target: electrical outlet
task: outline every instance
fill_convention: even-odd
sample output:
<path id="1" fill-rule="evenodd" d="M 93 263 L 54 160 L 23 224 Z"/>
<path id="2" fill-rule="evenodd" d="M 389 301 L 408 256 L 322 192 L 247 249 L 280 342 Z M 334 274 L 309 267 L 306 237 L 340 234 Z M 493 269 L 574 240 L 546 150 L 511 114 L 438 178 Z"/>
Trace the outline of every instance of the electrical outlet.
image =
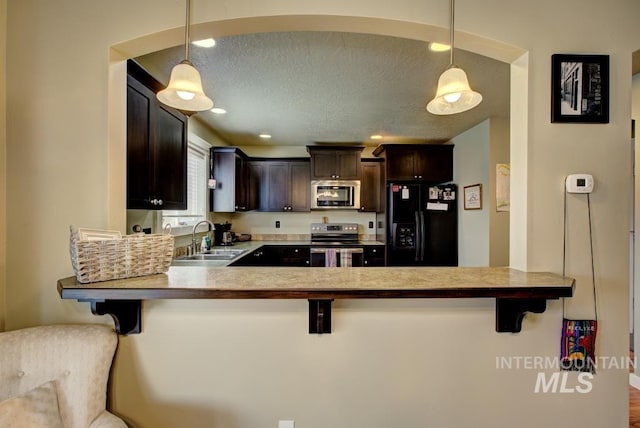
<path id="1" fill-rule="evenodd" d="M 280 228 L 280 221 L 276 221 L 275 224 L 275 228 Z"/>
<path id="2" fill-rule="evenodd" d="M 374 227 L 374 223 L 373 221 L 369 221 L 368 226 L 369 229 L 373 229 Z"/>
<path id="3" fill-rule="evenodd" d="M 278 428 L 295 428 L 294 425 L 294 420 L 280 420 L 278 424 Z"/>

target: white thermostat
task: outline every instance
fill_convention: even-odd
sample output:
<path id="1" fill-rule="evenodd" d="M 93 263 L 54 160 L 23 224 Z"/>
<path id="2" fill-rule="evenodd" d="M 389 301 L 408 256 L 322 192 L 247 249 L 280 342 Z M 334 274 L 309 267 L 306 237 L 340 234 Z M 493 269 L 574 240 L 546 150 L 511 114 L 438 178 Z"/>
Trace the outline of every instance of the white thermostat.
<path id="1" fill-rule="evenodd" d="M 566 191 L 569 193 L 592 193 L 594 185 L 594 180 L 592 175 L 588 174 L 572 174 L 566 177 Z"/>

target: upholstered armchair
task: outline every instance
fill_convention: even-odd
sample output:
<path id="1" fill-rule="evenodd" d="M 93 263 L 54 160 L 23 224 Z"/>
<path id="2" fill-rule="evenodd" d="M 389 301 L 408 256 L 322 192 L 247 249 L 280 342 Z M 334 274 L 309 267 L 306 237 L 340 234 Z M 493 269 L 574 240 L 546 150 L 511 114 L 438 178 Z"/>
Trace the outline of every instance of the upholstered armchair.
<path id="1" fill-rule="evenodd" d="M 126 428 L 126 423 L 106 410 L 107 383 L 118 338 L 112 328 L 101 325 L 52 325 L 35 327 L 0 333 L 0 426 L 15 427 L 114 428 Z"/>

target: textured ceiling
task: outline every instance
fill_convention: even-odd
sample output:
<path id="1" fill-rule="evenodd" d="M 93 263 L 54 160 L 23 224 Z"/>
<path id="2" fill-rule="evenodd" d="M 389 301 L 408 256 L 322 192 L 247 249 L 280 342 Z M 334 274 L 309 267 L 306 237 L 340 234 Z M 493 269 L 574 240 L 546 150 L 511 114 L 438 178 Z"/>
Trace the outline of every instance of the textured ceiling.
<path id="1" fill-rule="evenodd" d="M 434 116 L 425 110 L 426 103 L 434 96 L 439 76 L 449 65 L 449 53 L 431 53 L 426 42 L 385 36 L 351 33 L 323 32 L 288 32 L 284 33 L 261 33 L 219 38 L 215 47 L 207 49 L 191 46 L 190 59 L 201 73 L 205 91 L 214 101 L 215 106 L 225 108 L 229 114 L 217 116 L 210 112 L 201 112 L 197 116 L 233 145 L 267 144 L 256 135 L 267 132 L 273 136 L 268 145 L 307 145 L 316 142 L 348 142 L 371 143 L 370 134 L 383 134 L 386 142 L 444 142 L 490 117 L 509 115 L 509 65 L 472 53 L 455 49 L 455 63 L 466 71 L 472 87 L 483 95 L 483 102 L 476 109 L 450 116 Z M 137 58 L 157 79 L 166 84 L 172 67 L 184 58 L 184 46 L 178 46 Z"/>

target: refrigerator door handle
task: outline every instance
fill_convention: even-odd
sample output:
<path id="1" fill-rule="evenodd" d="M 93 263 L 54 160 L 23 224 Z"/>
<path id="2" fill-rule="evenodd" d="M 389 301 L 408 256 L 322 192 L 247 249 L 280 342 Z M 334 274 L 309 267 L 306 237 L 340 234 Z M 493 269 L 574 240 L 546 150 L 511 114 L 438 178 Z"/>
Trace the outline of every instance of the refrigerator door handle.
<path id="1" fill-rule="evenodd" d="M 396 248 L 397 250 L 396 234 L 397 236 L 397 223 L 393 223 L 391 229 L 391 234 L 390 238 L 391 248 L 395 250 Z"/>
<path id="2" fill-rule="evenodd" d="M 425 259 L 425 255 L 426 235 L 426 229 L 424 212 L 420 210 L 420 261 L 424 261 Z"/>
<path id="3" fill-rule="evenodd" d="M 415 211 L 415 228 L 414 232 L 415 236 L 415 261 L 421 261 L 421 249 L 423 244 L 421 239 L 422 235 L 422 225 L 420 215 L 420 211 Z"/>

